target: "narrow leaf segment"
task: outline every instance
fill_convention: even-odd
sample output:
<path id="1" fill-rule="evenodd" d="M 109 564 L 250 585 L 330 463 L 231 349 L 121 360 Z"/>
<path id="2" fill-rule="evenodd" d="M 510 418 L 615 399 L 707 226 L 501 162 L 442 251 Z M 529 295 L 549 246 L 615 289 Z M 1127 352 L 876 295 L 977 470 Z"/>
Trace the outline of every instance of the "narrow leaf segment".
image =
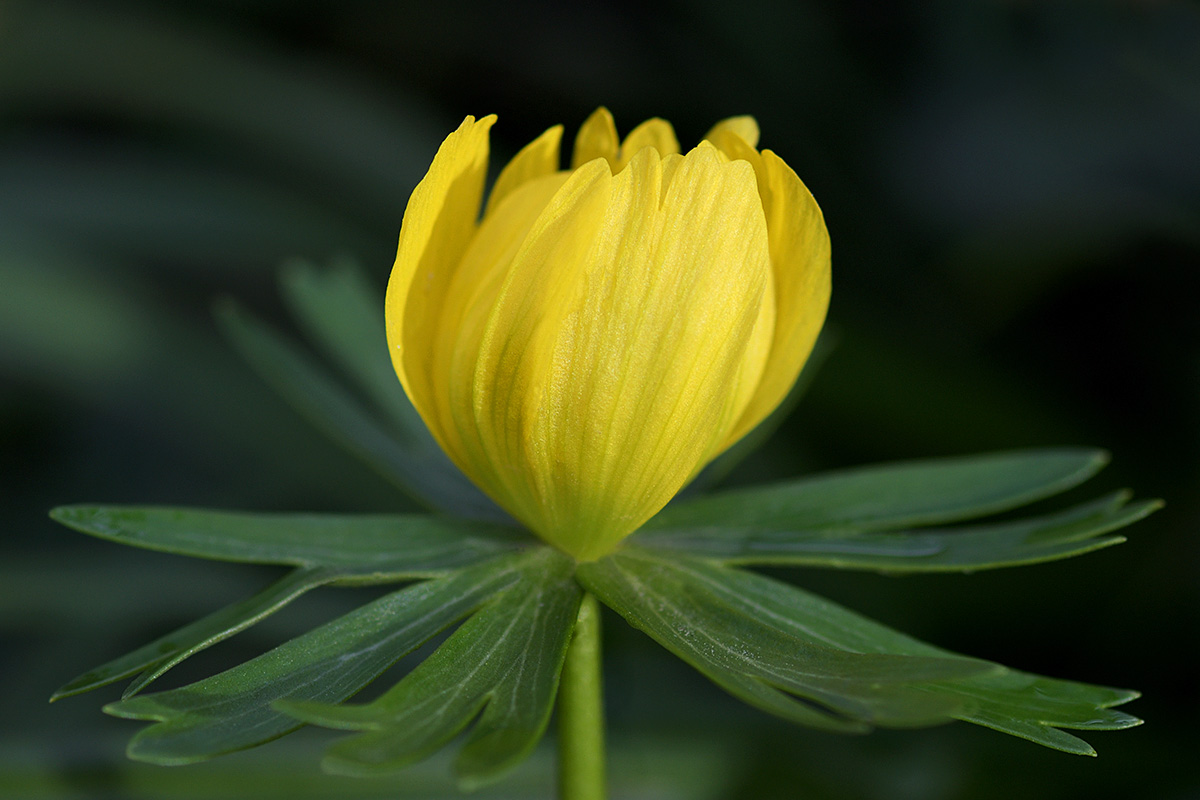
<path id="1" fill-rule="evenodd" d="M 308 567 L 324 567 L 339 571 L 338 578 L 360 582 L 399 580 L 434 576 L 528 544 L 530 540 L 512 528 L 426 515 L 359 515 L 273 514 L 151 507 L 63 506 L 51 511 L 51 518 L 78 531 L 126 545 L 189 556 L 226 561 Z"/>
<path id="2" fill-rule="evenodd" d="M 105 711 L 116 716 L 157 722 L 135 736 L 127 749 L 130 758 L 165 765 L 189 763 L 264 743 L 300 727 L 300 721 L 274 708 L 279 700 L 337 703 L 349 698 L 400 658 L 448 627 L 474 612 L 499 592 L 518 583 L 531 560 L 545 559 L 538 552 L 507 555 L 388 595 L 236 667 L 179 689 L 129 698 L 106 706 Z"/>
<path id="3" fill-rule="evenodd" d="M 503 521 L 508 517 L 442 455 L 432 460 L 426 458 L 421 436 L 409 429 L 398 435 L 301 348 L 230 301 L 218 307 L 217 318 L 225 334 L 254 368 L 300 413 L 312 424 L 395 483 L 415 499 L 432 509 L 478 520 Z"/>
<path id="4" fill-rule="evenodd" d="M 455 762 L 455 772 L 466 789 L 491 782 L 527 756 L 544 732 L 553 703 L 565 654 L 583 593 L 573 578 L 573 561 L 549 548 L 539 548 L 528 555 L 519 566 L 520 579 L 481 608 L 417 668 L 377 700 L 365 705 L 334 705 L 291 698 L 275 703 L 275 707 L 304 722 L 363 732 L 332 747 L 323 763 L 328 770 L 343 774 L 366 775 L 398 770 L 439 750 L 477 718 Z"/>
<path id="5" fill-rule="evenodd" d="M 304 593 L 333 579 L 337 573 L 319 568 L 299 568 L 249 598 L 221 609 L 159 638 L 133 651 L 86 672 L 67 683 L 52 695 L 51 701 L 87 692 L 136 675 L 136 679 L 123 691 L 123 699 L 133 696 L 185 659 L 251 626 L 279 610 Z"/>
<path id="6" fill-rule="evenodd" d="M 525 544 L 513 529 L 427 516 L 407 515 L 354 516 L 287 514 L 259 514 L 167 508 L 132 508 L 67 506 L 51 511 L 54 519 L 77 530 L 123 544 L 191 556 L 229 561 L 289 565 L 297 569 L 257 594 L 185 626 L 70 681 L 52 696 L 52 700 L 85 692 L 142 673 L 124 692 L 125 698 L 137 693 L 181 661 L 247 628 L 279 610 L 309 590 L 326 584 L 373 583 L 429 578 L 491 558 Z"/>
<path id="7" fill-rule="evenodd" d="M 1124 542 L 1125 536 L 1108 534 L 1148 515 L 1160 506 L 1156 500 L 1127 505 L 1128 493 L 1119 493 L 1057 513 L 1008 522 L 937 528 L 921 528 L 899 531 L 864 531 L 849 529 L 776 530 L 768 528 L 722 526 L 719 522 L 702 528 L 677 530 L 663 529 L 651 531 L 637 540 L 644 546 L 711 557 L 727 564 L 803 565 L 896 572 L 966 571 L 1023 565 L 1067 558 Z"/>
<path id="8" fill-rule="evenodd" d="M 644 526 L 648 530 L 702 527 L 717 520 L 722 526 L 796 530 L 895 530 L 913 526 L 952 522 L 1009 510 L 1064 491 L 1090 478 L 1108 462 L 1108 455 L 1101 450 L 1063 448 L 1037 450 L 879 465 L 829 473 L 778 484 L 725 492 L 669 506 Z"/>
<path id="9" fill-rule="evenodd" d="M 1137 697 L 1135 692 L 1050 679 L 971 659 L 920 642 L 796 588 L 755 574 L 676 554 L 665 556 L 631 546 L 617 554 L 578 568 L 580 582 L 626 619 L 739 698 L 766 711 L 800 723 L 833 730 L 858 731 L 873 725 L 895 726 L 931 724 L 952 719 L 973 722 L 1067 752 L 1095 755 L 1090 745 L 1060 729 L 1113 730 L 1140 724 L 1140 720 L 1111 708 Z"/>
<path id="10" fill-rule="evenodd" d="M 1151 513 L 1161 505 L 1157 500 L 1129 504 L 1130 495 L 1122 491 L 1061 512 L 1017 520 L 952 527 L 916 527 L 964 520 L 1015 508 L 1069 489 L 1094 475 L 1108 460 L 1102 451 L 1083 449 L 1046 449 L 868 467 L 767 486 L 722 493 L 669 506 L 636 535 L 640 546 L 710 557 L 726 564 L 806 565 L 891 572 L 966 571 L 1035 563 L 1070 557 L 1125 541 L 1122 535 L 1106 535 Z"/>
<path id="11" fill-rule="evenodd" d="M 287 263 L 280 274 L 281 293 L 292 314 L 321 353 L 344 372 L 394 427 L 398 437 L 420 454 L 422 465 L 429 465 L 429 459 L 437 460 L 439 469 L 450 467 L 450 462 L 431 435 L 396 378 L 387 349 L 385 325 L 380 311 L 384 302 L 383 292 L 371 285 L 361 266 L 349 260 L 339 260 L 325 270 L 301 259 Z"/>

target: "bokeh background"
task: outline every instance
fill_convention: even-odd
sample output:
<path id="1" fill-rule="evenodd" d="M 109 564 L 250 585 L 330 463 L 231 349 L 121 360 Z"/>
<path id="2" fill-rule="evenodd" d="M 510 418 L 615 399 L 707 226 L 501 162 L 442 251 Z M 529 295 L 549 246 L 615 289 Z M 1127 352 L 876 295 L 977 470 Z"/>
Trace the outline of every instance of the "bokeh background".
<path id="1" fill-rule="evenodd" d="M 385 782 L 322 779 L 315 756 L 333 735 L 311 731 L 200 767 L 161 769 L 124 761 L 123 744 L 137 726 L 99 713 L 114 690 L 45 705 L 52 690 L 83 670 L 262 586 L 264 573 L 94 543 L 48 521 L 46 509 L 67 502 L 156 503 L 266 510 L 396 510 L 406 503 L 387 483 L 324 440 L 266 388 L 215 331 L 211 301 L 225 294 L 286 325 L 275 283 L 283 260 L 353 258 L 383 287 L 406 200 L 444 136 L 467 114 L 499 113 L 492 144 L 498 162 L 555 122 L 574 129 L 597 104 L 609 106 L 623 132 L 650 115 L 671 119 L 686 144 L 726 115 L 755 114 L 764 140 L 801 174 L 823 207 L 834 242 L 833 350 L 807 396 L 776 437 L 732 479 L 758 480 L 865 462 L 1064 443 L 1106 447 L 1115 460 L 1079 497 L 1129 485 L 1169 503 L 1118 547 L 1069 562 L 974 575 L 906 578 L 796 570 L 785 577 L 943 646 L 1046 674 L 1144 690 L 1130 710 L 1148 720 L 1137 730 L 1089 735 L 1099 759 L 1071 757 L 968 725 L 849 738 L 803 731 L 741 707 L 617 619 L 609 619 L 608 686 L 616 798 L 1199 798 L 1195 644 L 1200 598 L 1200 7 L 1186 2 L 717 2 L 424 2 L 0 0 L 0 709 L 0 797 L 453 797 L 442 761 Z M 329 590 L 224 645 L 185 679 L 263 648 L 361 600 Z M 485 797 L 549 797 L 552 753 L 548 749 Z"/>

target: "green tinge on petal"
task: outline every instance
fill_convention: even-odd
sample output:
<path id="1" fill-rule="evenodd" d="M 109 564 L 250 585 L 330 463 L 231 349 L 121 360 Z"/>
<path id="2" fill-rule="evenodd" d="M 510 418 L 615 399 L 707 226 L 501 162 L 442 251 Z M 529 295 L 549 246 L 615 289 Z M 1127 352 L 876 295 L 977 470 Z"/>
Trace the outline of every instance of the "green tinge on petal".
<path id="1" fill-rule="evenodd" d="M 502 170 L 489 196 L 485 218 L 492 213 L 499 203 L 513 191 L 531 180 L 555 173 L 560 169 L 560 145 L 564 127 L 560 125 L 551 128 L 521 150 Z"/>
<path id="2" fill-rule="evenodd" d="M 619 147 L 619 139 L 614 120 L 610 112 L 605 107 L 600 107 L 589 116 L 582 125 L 575 139 L 571 167 L 576 169 L 584 164 L 597 158 L 606 158 L 614 170 Z"/>
<path id="3" fill-rule="evenodd" d="M 388 344 L 394 366 L 408 395 L 434 435 L 444 445 L 444 437 L 434 413 L 434 369 L 431 346 L 451 278 L 475 230 L 488 160 L 488 131 L 496 119 L 493 115 L 477 121 L 470 116 L 443 142 L 429 170 L 413 192 L 404 215 L 395 262 L 386 293 L 385 310 Z"/>
<path id="4" fill-rule="evenodd" d="M 503 198 L 484 220 L 464 256 L 446 293 L 446 302 L 433 345 L 436 376 L 434 383 L 436 409 L 445 437 L 443 444 L 452 460 L 479 485 L 489 473 L 474 421 L 474 399 L 473 386 L 480 347 L 491 312 L 506 280 L 511 263 L 544 210 L 569 177 L 569 173 L 557 172 L 527 181 Z"/>
<path id="5" fill-rule="evenodd" d="M 460 428 L 474 427 L 480 451 L 467 454 L 483 488 L 500 504 L 536 531 L 541 532 L 539 501 L 532 488 L 539 476 L 531 475 L 525 458 L 526 426 L 524 416 L 525 404 L 536 403 L 539 388 L 532 365 L 538 360 L 541 341 L 567 312 L 570 298 L 589 257 L 609 205 L 613 180 L 606 161 L 592 160 L 574 172 L 541 213 L 510 264 L 502 288 L 491 307 L 479 307 L 488 317 L 477 347 L 461 346 L 456 358 L 463 358 L 462 378 L 473 360 L 475 366 L 468 385 L 471 393 L 470 417 L 464 417 L 457 402 L 452 408 Z"/>

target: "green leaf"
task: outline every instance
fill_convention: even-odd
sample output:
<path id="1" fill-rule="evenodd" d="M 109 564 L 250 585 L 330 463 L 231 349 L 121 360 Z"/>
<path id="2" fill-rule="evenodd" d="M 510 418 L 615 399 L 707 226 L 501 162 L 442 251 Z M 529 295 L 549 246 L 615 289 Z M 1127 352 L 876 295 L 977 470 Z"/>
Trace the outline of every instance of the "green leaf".
<path id="1" fill-rule="evenodd" d="M 401 657 L 467 615 L 520 578 L 522 565 L 541 556 L 538 552 L 511 554 L 390 594 L 238 666 L 207 679 L 177 689 L 125 699 L 105 707 L 105 711 L 118 717 L 157 721 L 134 736 L 126 752 L 133 759 L 165 765 L 185 764 L 258 745 L 296 729 L 301 723 L 272 706 L 281 699 L 339 702 L 356 693 Z"/>
<path id="2" fill-rule="evenodd" d="M 337 572 L 320 568 L 299 568 L 255 595 L 204 617 L 127 654 L 89 671 L 69 682 L 52 695 L 51 701 L 83 693 L 141 673 L 122 695 L 127 698 L 136 694 L 171 668 L 191 656 L 247 628 L 279 610 L 304 593 L 337 577 Z"/>
<path id="3" fill-rule="evenodd" d="M 836 345 L 836 336 L 826 327 L 818 338 L 810 355 L 797 379 L 783 400 L 771 413 L 746 435 L 704 468 L 685 488 L 680 495 L 681 499 L 707 490 L 720 483 L 735 467 L 760 448 L 778 429 L 797 406 Z"/>
<path id="4" fill-rule="evenodd" d="M 579 568 L 578 575 L 585 586 L 629 620 L 737 696 L 765 710 L 807 724 L 811 722 L 771 695 L 765 703 L 759 651 L 773 642 L 769 637 L 760 642 L 760 627 L 767 627 L 813 645 L 865 655 L 901 657 L 981 663 L 915 640 L 798 588 L 758 575 L 681 555 L 664 556 L 629 546 L 617 554 Z M 909 689 L 941 703 L 943 716 L 991 727 L 1062 751 L 1095 755 L 1089 744 L 1059 729 L 1117 730 L 1139 724 L 1140 720 L 1111 708 L 1138 697 L 1136 692 L 1046 678 L 992 664 L 966 675 L 922 678 L 917 670 L 907 678 Z M 905 718 L 872 717 L 850 714 L 860 724 L 841 726 L 847 730 L 863 729 L 863 723 L 896 724 Z M 893 684 L 881 683 L 877 688 L 883 698 L 891 699 Z M 719 626 L 722 619 L 753 621 L 724 629 Z M 851 708 L 844 704 L 820 710 L 845 714 Z M 746 696 L 746 685 L 759 689 L 759 694 Z M 930 714 L 923 722 L 936 722 L 936 714 Z M 926 707 L 936 713 L 936 703 Z M 920 714 L 909 719 L 920 723 Z"/>
<path id="5" fill-rule="evenodd" d="M 1055 679 L 1013 670 L 986 680 L 966 681 L 961 686 L 947 685 L 942 690 L 962 696 L 967 710 L 956 718 L 1026 739 L 1054 749 L 1079 755 L 1096 756 L 1096 751 L 1087 742 L 1060 729 L 1079 730 L 1122 730 L 1142 724 L 1142 720 L 1112 708 L 1140 697 L 1139 692 Z"/>
<path id="6" fill-rule="evenodd" d="M 196 557 L 227 561 L 289 565 L 300 567 L 324 567 L 337 570 L 336 579 L 361 583 L 428 577 L 477 562 L 533 541 L 510 527 L 425 515 L 353 515 L 275 514 L 147 507 L 64 506 L 53 510 L 50 517 L 78 531 L 123 544 Z"/>
<path id="7" fill-rule="evenodd" d="M 451 512 L 461 517 L 491 521 L 504 521 L 508 517 L 460 472 L 445 460 L 424 460 L 422 449 L 399 439 L 309 356 L 285 337 L 230 302 L 224 302 L 217 307 L 217 318 L 224 333 L 256 370 L 311 423 L 390 479 L 416 499 L 437 510 Z"/>
<path id="8" fill-rule="evenodd" d="M 183 660 L 259 622 L 317 586 L 334 583 L 374 583 L 433 577 L 485 560 L 529 542 L 510 528 L 418 515 L 351 516 L 288 514 L 258 514 L 166 508 L 127 508 L 72 506 L 53 509 L 51 517 L 75 529 L 120 543 L 179 554 L 232 561 L 293 565 L 299 568 L 255 596 L 217 611 L 74 679 L 53 694 L 52 700 L 85 692 L 143 672 L 124 692 L 125 698 L 134 695 Z"/>
<path id="9" fill-rule="evenodd" d="M 726 492 L 667 507 L 646 524 L 646 529 L 703 527 L 712 524 L 794 530 L 840 528 L 859 530 L 892 530 L 915 525 L 949 522 L 1007 510 L 1065 491 L 1092 476 L 1107 463 L 1108 454 L 1095 449 L 1060 448 L 908 462 L 851 469 L 773 485 Z"/>
<path id="10" fill-rule="evenodd" d="M 326 768 L 336 773 L 366 775 L 398 770 L 437 751 L 477 718 L 454 765 L 463 786 L 475 787 L 494 780 L 528 756 L 543 733 L 550 714 L 565 653 L 583 594 L 573 578 L 574 562 L 547 547 L 525 563 L 521 580 L 493 599 L 460 627 L 437 651 L 398 684 L 374 702 L 357 706 L 336 706 L 294 701 L 281 702 L 276 706 L 306 722 L 366 732 L 333 746 L 325 761 Z"/>
<path id="11" fill-rule="evenodd" d="M 388 354 L 384 321 L 384 295 L 369 283 L 361 268 L 352 261 L 342 260 L 325 270 L 302 260 L 287 262 L 281 273 L 282 294 L 293 314 L 326 357 L 343 368 L 347 374 L 391 421 L 404 441 L 422 452 L 426 458 L 436 458 L 445 462 L 438 469 L 454 468 L 403 391 Z"/>
<path id="12" fill-rule="evenodd" d="M 925 691 L 923 683 L 948 678 L 959 678 L 997 669 L 993 664 L 948 654 L 920 655 L 863 652 L 816 637 L 731 595 L 728 582 L 744 574 L 691 559 L 671 559 L 628 547 L 614 556 L 579 566 L 578 575 L 585 586 L 634 625 L 746 703 L 799 723 L 833 730 L 858 731 L 870 724 L 901 726 L 928 724 L 944 720 L 960 707 L 957 699 Z"/>
<path id="13" fill-rule="evenodd" d="M 1079 754 L 1094 755 L 1095 751 L 1085 742 L 1055 728 L 1105 730 L 1117 730 L 1141 724 L 1139 719 L 1111 708 L 1139 697 L 1137 692 L 1049 678 L 1002 667 L 996 671 L 953 682 L 940 682 L 927 687 L 932 691 L 960 699 L 964 708 L 953 717 L 1007 732 L 1053 748 Z M 800 589 L 744 571 L 712 567 L 723 579 L 728 598 L 755 613 L 782 619 L 822 641 L 857 651 L 937 657 L 958 657 L 953 653 L 918 641 Z M 692 562 L 706 568 L 703 562 Z"/>
<path id="14" fill-rule="evenodd" d="M 727 564 L 801 565 L 886 571 L 892 573 L 939 571 L 970 571 L 1043 562 L 1070 557 L 1124 542 L 1124 535 L 1102 535 L 1143 518 L 1162 505 L 1154 500 L 1126 506 L 1129 494 L 1122 492 L 1058 513 L 1009 522 L 893 532 L 861 531 L 844 529 L 776 530 L 768 528 L 711 526 L 693 529 L 656 529 L 636 538 L 639 545 L 713 558 Z"/>

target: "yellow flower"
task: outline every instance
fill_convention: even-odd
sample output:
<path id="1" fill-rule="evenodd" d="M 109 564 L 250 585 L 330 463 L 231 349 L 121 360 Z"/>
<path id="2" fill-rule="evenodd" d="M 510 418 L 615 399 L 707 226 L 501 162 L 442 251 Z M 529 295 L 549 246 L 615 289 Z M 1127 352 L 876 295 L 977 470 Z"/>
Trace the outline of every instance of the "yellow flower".
<path id="1" fill-rule="evenodd" d="M 584 123 L 575 141 L 571 170 L 560 170 L 561 126 L 553 127 L 518 153 L 499 175 L 480 218 L 491 118 L 468 118 L 444 142 L 407 205 L 386 300 L 387 333 L 393 365 L 415 407 L 452 460 L 495 501 L 546 541 L 584 562 L 605 555 L 664 506 L 701 468 L 759 423 L 786 395 L 807 358 L 825 317 L 829 294 L 829 240 L 820 210 L 796 174 L 772 151 L 757 151 L 758 126 L 749 116 L 718 123 L 699 145 L 683 156 L 669 122 L 651 118 L 619 142 L 611 114 L 601 108 Z"/>

